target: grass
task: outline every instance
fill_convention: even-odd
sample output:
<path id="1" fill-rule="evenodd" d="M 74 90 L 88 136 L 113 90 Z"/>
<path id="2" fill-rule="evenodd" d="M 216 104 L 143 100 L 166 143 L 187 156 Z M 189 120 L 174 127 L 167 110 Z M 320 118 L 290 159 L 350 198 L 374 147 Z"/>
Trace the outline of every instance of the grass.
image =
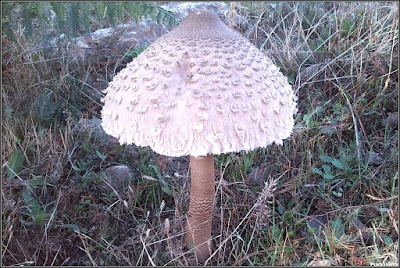
<path id="1" fill-rule="evenodd" d="M 254 266 L 295 265 L 392 265 L 398 263 L 398 125 L 385 123 L 385 119 L 398 111 L 398 5 L 394 2 L 342 3 L 272 3 L 250 2 L 232 5 L 238 18 L 247 20 L 249 27 L 240 24 L 238 29 L 268 54 L 288 77 L 298 97 L 298 111 L 293 135 L 281 146 L 273 145 L 247 153 L 226 154 L 215 157 L 217 183 L 213 227 L 213 253 L 210 265 L 250 265 Z M 115 70 L 119 69 L 142 50 L 129 53 L 98 47 L 99 51 L 83 62 L 74 57 L 71 48 L 66 44 L 56 49 L 37 48 L 18 30 L 15 40 L 2 39 L 2 265 L 190 265 L 194 263 L 194 255 L 184 251 L 182 242 L 189 199 L 189 158 L 165 158 L 146 148 L 138 148 L 134 145 L 122 146 L 99 131 L 90 119 L 100 117 L 102 93 Z M 107 168 L 121 164 L 128 166 L 134 177 L 117 183 L 107 180 Z M 105 65 L 102 49 L 108 51 L 111 60 Z"/>

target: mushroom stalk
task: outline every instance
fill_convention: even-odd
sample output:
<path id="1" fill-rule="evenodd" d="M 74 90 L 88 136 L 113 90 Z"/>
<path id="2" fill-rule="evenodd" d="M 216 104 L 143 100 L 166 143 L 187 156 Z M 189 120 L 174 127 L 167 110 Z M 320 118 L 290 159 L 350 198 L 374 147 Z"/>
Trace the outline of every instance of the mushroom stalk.
<path id="1" fill-rule="evenodd" d="M 198 261 L 204 263 L 211 253 L 211 231 L 213 214 L 215 190 L 214 155 L 208 155 L 204 157 L 194 157 L 190 156 L 191 172 L 191 194 L 188 215 L 188 231 L 185 238 L 187 246 L 190 248 L 194 247 Z"/>

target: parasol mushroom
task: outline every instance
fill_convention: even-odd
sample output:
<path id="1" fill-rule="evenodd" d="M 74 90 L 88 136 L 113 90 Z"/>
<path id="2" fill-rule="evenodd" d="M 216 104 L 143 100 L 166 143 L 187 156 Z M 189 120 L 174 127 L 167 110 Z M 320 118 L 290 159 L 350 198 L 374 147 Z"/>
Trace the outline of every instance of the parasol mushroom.
<path id="1" fill-rule="evenodd" d="M 272 143 L 282 144 L 282 140 L 290 136 L 294 123 L 293 116 L 296 112 L 296 98 L 287 80 L 269 58 L 243 37 L 225 25 L 214 12 L 199 10 L 191 13 L 179 26 L 156 41 L 117 74 L 107 88 L 102 113 L 102 125 L 106 133 L 118 138 L 120 143 L 133 144 L 140 146 L 149 146 L 156 152 L 163 155 L 175 157 L 190 155 L 191 175 L 191 194 L 188 215 L 188 231 L 185 239 L 188 246 L 193 245 L 199 262 L 204 262 L 211 254 L 211 228 L 215 190 L 214 155 L 242 151 L 250 151 L 259 147 L 265 147 Z"/>

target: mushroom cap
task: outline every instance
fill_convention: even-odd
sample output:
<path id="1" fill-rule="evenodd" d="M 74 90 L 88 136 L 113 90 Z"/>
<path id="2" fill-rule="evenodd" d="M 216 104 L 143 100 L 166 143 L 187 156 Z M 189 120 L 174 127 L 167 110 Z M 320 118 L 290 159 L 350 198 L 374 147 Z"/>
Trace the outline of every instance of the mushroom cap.
<path id="1" fill-rule="evenodd" d="M 296 112 L 296 98 L 287 79 L 272 62 L 269 58 L 243 37 L 225 25 L 213 12 L 201 10 L 193 12 L 176 28 L 157 40 L 116 75 L 105 91 L 104 106 L 102 110 L 102 126 L 106 133 L 119 139 L 120 143 L 135 144 L 139 146 L 149 146 L 157 153 L 169 156 L 181 156 L 185 155 L 200 156 L 232 152 L 247 151 L 273 143 L 282 144 L 282 140 L 290 136 L 294 123 L 293 116 Z"/>

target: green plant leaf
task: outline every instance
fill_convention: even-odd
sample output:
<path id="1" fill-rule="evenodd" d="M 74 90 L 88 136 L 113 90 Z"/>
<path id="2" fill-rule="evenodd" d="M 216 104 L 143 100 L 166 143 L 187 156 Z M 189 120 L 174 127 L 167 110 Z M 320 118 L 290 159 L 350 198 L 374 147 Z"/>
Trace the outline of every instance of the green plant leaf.
<path id="1" fill-rule="evenodd" d="M 77 171 L 75 172 L 80 172 L 84 170 L 84 169 L 79 168 L 79 167 L 74 165 L 73 167 L 72 165 L 73 170 Z"/>
<path id="2" fill-rule="evenodd" d="M 74 224 L 64 224 L 62 227 L 69 229 L 72 229 L 74 231 L 78 231 L 80 230 L 79 226 L 78 226 Z"/>
<path id="3" fill-rule="evenodd" d="M 312 114 L 304 114 L 303 119 L 303 120 L 305 123 L 308 129 L 309 128 L 310 128 L 314 126 L 314 122 L 312 118 Z"/>
<path id="4" fill-rule="evenodd" d="M 343 195 L 343 189 L 341 188 L 339 188 L 338 191 L 336 191 L 332 190 L 332 194 L 338 197 L 342 197 Z"/>
<path id="5" fill-rule="evenodd" d="M 276 243 L 277 242 L 280 240 L 281 231 L 276 225 L 272 225 L 274 226 L 271 226 L 271 232 L 272 236 Z"/>
<path id="6" fill-rule="evenodd" d="M 45 184 L 45 180 L 44 180 L 43 176 L 37 176 L 33 174 L 31 174 L 32 179 L 29 181 L 29 185 L 33 188 L 38 188 L 36 187 L 41 186 Z"/>
<path id="7" fill-rule="evenodd" d="M 325 155 L 320 155 L 319 158 L 323 161 L 329 163 L 330 163 L 334 160 L 330 157 Z"/>
<path id="8" fill-rule="evenodd" d="M 285 208 L 281 205 L 279 205 L 278 207 L 278 211 L 282 216 L 285 211 Z"/>
<path id="9" fill-rule="evenodd" d="M 293 211 L 289 211 L 285 213 L 284 216 L 284 221 L 287 222 L 291 221 L 292 220 L 294 215 Z"/>
<path id="10" fill-rule="evenodd" d="M 316 232 L 317 228 L 315 227 L 308 226 L 308 230 L 307 228 L 309 234 L 314 234 Z"/>
<path id="11" fill-rule="evenodd" d="M 100 159 L 104 160 L 108 157 L 107 156 L 103 154 L 99 151 L 96 149 L 96 154 Z"/>
<path id="12" fill-rule="evenodd" d="M 115 10 L 116 16 L 120 24 L 123 24 L 124 22 L 124 16 L 123 3 L 121 2 L 116 2 L 114 3 L 115 7 Z"/>
<path id="13" fill-rule="evenodd" d="M 345 228 L 342 219 L 339 218 L 334 221 L 331 221 L 330 224 L 331 227 L 333 232 L 338 239 L 344 234 L 344 230 Z"/>
<path id="14" fill-rule="evenodd" d="M 333 174 L 329 173 L 325 173 L 324 176 L 325 179 L 328 180 L 332 180 L 335 176 Z"/>
<path id="15" fill-rule="evenodd" d="M 323 178 L 324 174 L 320 169 L 313 167 L 311 169 L 314 174 L 318 174 L 322 176 Z"/>
<path id="16" fill-rule="evenodd" d="M 26 191 L 22 192 L 22 198 L 23 198 L 31 213 L 31 217 L 33 218 L 35 222 L 39 224 L 43 223 L 46 217 L 46 213 L 41 207 L 38 201 L 33 197 L 32 197 L 30 193 Z"/>
<path id="17" fill-rule="evenodd" d="M 394 243 L 393 239 L 387 235 L 383 235 L 382 237 L 385 244 L 390 245 Z"/>
<path id="18" fill-rule="evenodd" d="M 350 20 L 346 20 L 344 21 L 343 22 L 343 36 L 344 38 L 348 37 L 350 31 L 352 27 L 352 22 Z"/>
<path id="19" fill-rule="evenodd" d="M 169 186 L 165 185 L 160 189 L 163 189 L 161 190 L 167 194 L 167 195 L 172 196 L 173 196 L 173 192 Z"/>
<path id="20" fill-rule="evenodd" d="M 336 159 L 334 159 L 331 163 L 336 167 L 342 170 L 345 170 L 346 168 L 346 167 L 340 160 Z"/>
<path id="21" fill-rule="evenodd" d="M 77 37 L 79 33 L 80 23 L 80 15 L 79 17 L 80 3 L 78 2 L 72 2 L 74 3 L 70 3 L 68 7 L 69 19 L 71 23 L 71 27 L 70 31 L 71 31 L 73 37 Z"/>
<path id="22" fill-rule="evenodd" d="M 74 231 L 79 232 L 86 234 L 89 231 L 86 228 L 78 226 L 79 225 L 73 224 L 65 224 L 61 226 L 67 229 L 70 229 Z"/>
<path id="23" fill-rule="evenodd" d="M 115 27 L 116 26 L 115 21 L 115 3 L 107 2 L 106 1 L 107 12 L 110 23 L 112 27 Z"/>
<path id="24" fill-rule="evenodd" d="M 22 150 L 18 149 L 12 153 L 12 154 L 9 159 L 9 164 L 7 176 L 9 179 L 13 179 L 15 176 L 21 169 L 23 162 L 24 159 Z"/>
<path id="25" fill-rule="evenodd" d="M 82 145 L 87 152 L 90 152 L 94 149 L 88 144 L 90 143 L 84 142 L 83 141 Z"/>
<path id="26" fill-rule="evenodd" d="M 315 107 L 315 112 L 313 112 L 317 115 L 319 115 L 323 113 L 324 112 L 324 108 L 320 106 L 316 106 L 318 107 Z"/>
<path id="27" fill-rule="evenodd" d="M 85 171 L 88 169 L 88 165 L 90 165 L 86 162 L 81 160 L 79 160 L 76 165 L 72 166 L 73 169 L 78 172 Z"/>
<path id="28" fill-rule="evenodd" d="M 322 167 L 325 173 L 326 175 L 326 173 L 330 173 L 332 170 L 330 166 L 323 164 Z"/>
<path id="29" fill-rule="evenodd" d="M 33 54 L 32 56 L 32 60 L 33 62 L 37 62 L 41 59 L 40 58 L 38 54 Z"/>
<path id="30" fill-rule="evenodd" d="M 32 15 L 33 11 L 34 3 L 23 3 L 22 8 L 23 6 L 23 24 L 25 29 L 24 31 L 27 37 L 30 38 L 32 37 Z"/>
<path id="31" fill-rule="evenodd" d="M 42 224 L 45 220 L 47 215 L 45 211 L 41 209 L 34 214 L 34 218 L 36 223 L 38 224 Z"/>
<path id="32" fill-rule="evenodd" d="M 156 21 L 158 25 L 160 25 L 162 20 L 163 20 L 164 15 L 163 14 L 161 11 L 158 11 L 156 18 Z"/>

